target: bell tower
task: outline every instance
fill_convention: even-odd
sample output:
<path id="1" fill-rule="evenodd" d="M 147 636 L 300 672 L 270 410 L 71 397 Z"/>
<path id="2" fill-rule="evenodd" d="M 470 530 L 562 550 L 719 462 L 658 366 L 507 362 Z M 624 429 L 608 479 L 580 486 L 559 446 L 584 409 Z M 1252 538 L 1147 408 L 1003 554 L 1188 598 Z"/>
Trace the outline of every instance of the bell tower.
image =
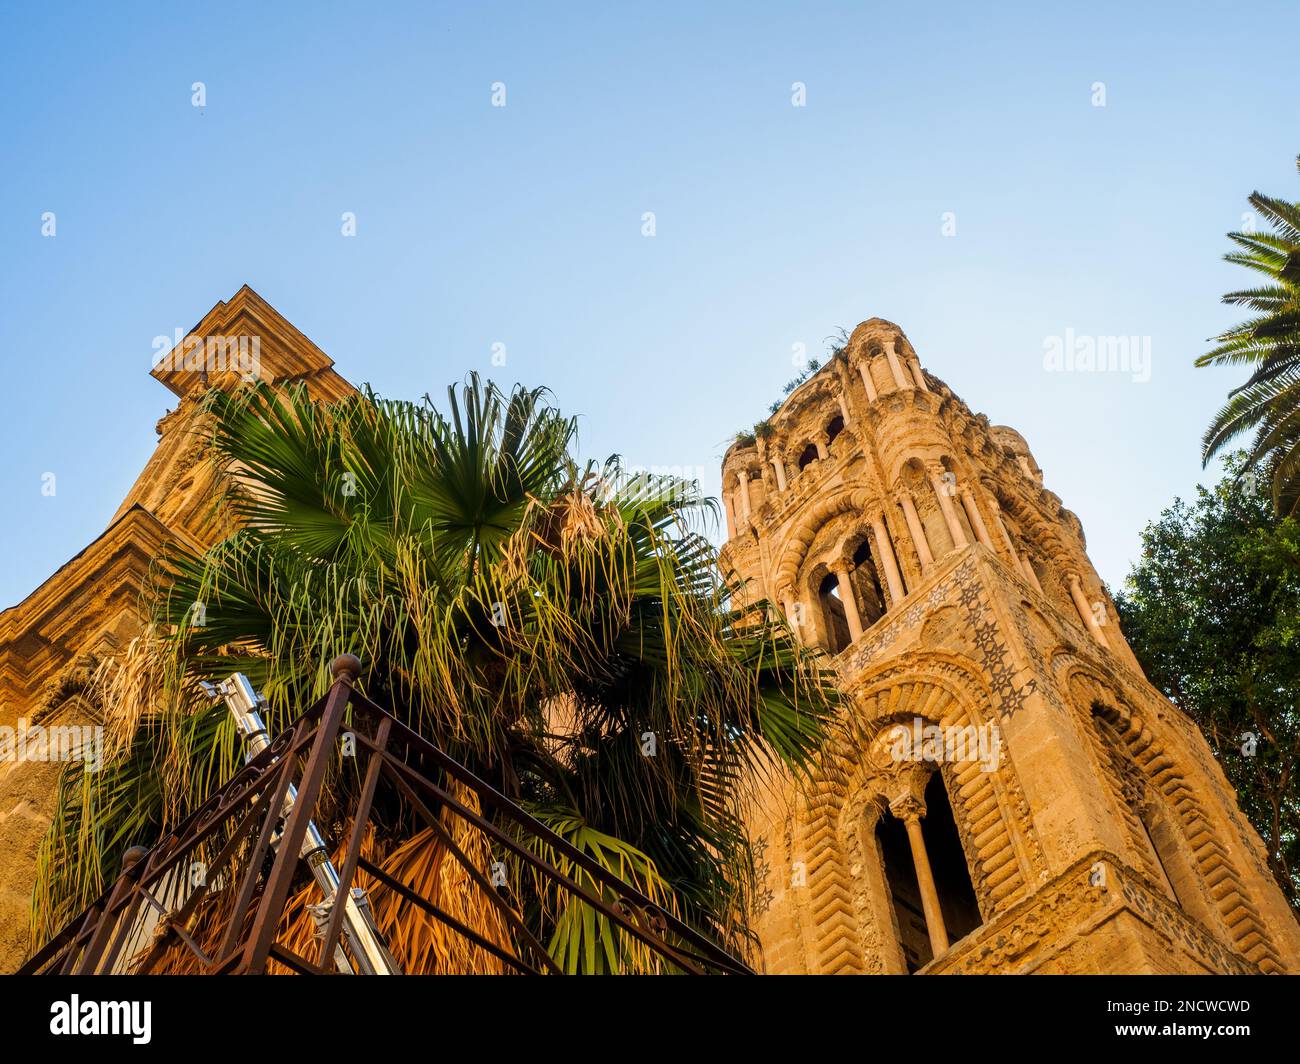
<path id="1" fill-rule="evenodd" d="M 742 598 L 783 610 L 799 639 L 827 653 L 845 697 L 841 723 L 812 782 L 762 790 L 748 818 L 760 874 L 752 919 L 762 970 L 783 973 L 1227 973 L 1300 971 L 1300 928 L 1266 866 L 1264 849 L 1197 727 L 1146 680 L 1116 621 L 1115 609 L 1087 555 L 1081 522 L 1049 490 L 1024 438 L 972 411 L 922 364 L 900 328 L 873 318 L 857 326 L 847 344 L 723 457 L 723 494 L 729 537 L 720 557 L 724 574 L 743 582 Z"/>

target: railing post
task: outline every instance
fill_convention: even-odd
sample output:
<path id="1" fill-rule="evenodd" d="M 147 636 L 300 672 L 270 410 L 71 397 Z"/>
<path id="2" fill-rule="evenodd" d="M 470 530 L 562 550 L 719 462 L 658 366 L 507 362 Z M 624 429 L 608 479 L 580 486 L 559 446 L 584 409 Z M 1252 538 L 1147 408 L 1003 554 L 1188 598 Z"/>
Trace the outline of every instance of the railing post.
<path id="1" fill-rule="evenodd" d="M 318 799 L 344 714 L 352 693 L 352 683 L 360 675 L 361 661 L 353 655 L 341 655 L 330 664 L 335 680 L 329 693 L 307 761 L 294 805 L 277 850 L 275 860 L 238 968 L 242 973 L 260 973 L 264 971 L 300 858 L 304 839 Z"/>

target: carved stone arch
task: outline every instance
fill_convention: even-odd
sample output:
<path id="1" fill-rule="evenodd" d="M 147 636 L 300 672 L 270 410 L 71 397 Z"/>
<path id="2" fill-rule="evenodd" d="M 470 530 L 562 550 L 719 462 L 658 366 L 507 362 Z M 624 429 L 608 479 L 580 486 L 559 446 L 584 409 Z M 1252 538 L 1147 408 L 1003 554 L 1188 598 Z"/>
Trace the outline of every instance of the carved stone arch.
<path id="1" fill-rule="evenodd" d="M 87 719 L 98 723 L 103 721 L 102 708 L 93 682 L 101 661 L 101 652 L 106 658 L 112 648 L 102 647 L 99 652 L 87 652 L 80 655 L 72 662 L 42 690 L 32 721 L 37 724 L 65 714 L 74 707 Z"/>
<path id="2" fill-rule="evenodd" d="M 869 903 L 865 892 L 855 891 L 853 814 L 877 797 L 875 788 L 884 773 L 866 754 L 893 726 L 916 719 L 948 728 L 997 724 L 991 696 L 973 664 L 953 654 L 909 654 L 853 684 L 846 728 L 831 744 L 810 787 L 804 834 L 812 912 L 818 935 L 815 945 L 817 971 L 865 971 L 863 923 Z M 982 917 L 986 922 L 1022 899 L 1042 864 L 1027 807 L 1004 748 L 995 771 L 984 771 L 979 762 L 939 763 Z"/>
<path id="3" fill-rule="evenodd" d="M 1239 868 L 1218 834 L 1195 785 L 1194 772 L 1171 751 L 1157 724 L 1142 709 L 1136 709 L 1107 681 L 1081 664 L 1068 675 L 1067 684 L 1076 712 L 1086 714 L 1086 728 L 1100 767 L 1119 803 L 1129 831 L 1145 832 L 1125 793 L 1122 768 L 1115 768 L 1110 754 L 1117 749 L 1142 777 L 1143 782 L 1160 796 L 1190 855 L 1218 925 L 1210 930 L 1226 937 L 1241 954 L 1267 974 L 1286 971 L 1261 915 L 1249 897 Z M 1148 845 L 1134 847 L 1143 857 L 1144 869 L 1158 881 L 1160 873 L 1147 856 Z"/>
<path id="4" fill-rule="evenodd" d="M 863 490 L 851 491 L 845 490 L 818 502 L 804 511 L 787 537 L 781 552 L 777 573 L 776 585 L 779 590 L 795 586 L 798 575 L 808 551 L 822 526 L 841 513 L 866 510 L 872 498 L 871 492 Z"/>
<path id="5" fill-rule="evenodd" d="M 841 458 L 845 455 L 860 447 L 862 442 L 860 435 L 855 425 L 844 423 L 828 444 L 828 450 L 832 458 Z"/>

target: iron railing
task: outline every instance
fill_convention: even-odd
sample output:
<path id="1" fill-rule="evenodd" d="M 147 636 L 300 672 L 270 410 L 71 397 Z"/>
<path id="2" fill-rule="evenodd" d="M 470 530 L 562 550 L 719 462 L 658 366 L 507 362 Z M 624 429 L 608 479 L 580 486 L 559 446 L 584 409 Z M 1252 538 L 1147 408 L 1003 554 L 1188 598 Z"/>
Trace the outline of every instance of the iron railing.
<path id="1" fill-rule="evenodd" d="M 325 975 L 348 945 L 343 926 L 346 905 L 327 905 L 319 916 L 314 948 L 290 948 L 285 909 L 302 874 L 302 845 L 335 764 L 342 735 L 352 744 L 360 781 L 341 809 L 333 794 L 330 822 L 350 825 L 335 898 L 348 898 L 361 871 L 376 893 L 387 891 L 493 960 L 493 969 L 528 974 L 560 973 L 560 967 L 529 928 L 522 893 L 490 878 L 457 842 L 449 822 L 512 855 L 517 866 L 570 902 L 583 903 L 634 943 L 655 970 L 699 974 L 750 974 L 747 966 L 586 855 L 451 757 L 354 689 L 362 663 L 345 654 L 332 663 L 334 682 L 325 696 L 298 718 L 182 823 L 124 870 L 98 900 L 53 937 L 19 970 L 26 974 L 164 973 L 245 974 L 276 970 Z M 387 824 L 395 807 L 409 822 L 425 826 L 463 871 L 466 888 L 480 891 L 493 928 L 474 927 L 448 910 L 446 898 L 428 897 L 363 854 L 365 833 L 382 795 Z"/>

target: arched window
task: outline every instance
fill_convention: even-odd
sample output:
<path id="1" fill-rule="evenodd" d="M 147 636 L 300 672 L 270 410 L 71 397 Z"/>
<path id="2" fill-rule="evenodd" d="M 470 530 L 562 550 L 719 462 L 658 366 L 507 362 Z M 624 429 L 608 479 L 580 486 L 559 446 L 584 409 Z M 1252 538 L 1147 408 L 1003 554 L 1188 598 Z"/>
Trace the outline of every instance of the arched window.
<path id="1" fill-rule="evenodd" d="M 805 448 L 801 454 L 797 462 L 798 469 L 802 471 L 812 462 L 818 460 L 819 454 L 815 444 L 810 443 Z"/>
<path id="2" fill-rule="evenodd" d="M 836 415 L 829 423 L 826 430 L 827 442 L 828 447 L 840 434 L 844 428 L 844 420 L 842 416 Z"/>
<path id="3" fill-rule="evenodd" d="M 1215 927 L 1211 910 L 1201 889 L 1199 873 L 1181 843 L 1181 836 L 1159 799 L 1149 795 L 1135 810 L 1160 872 L 1167 895 L 1188 915 L 1209 927 Z"/>
<path id="4" fill-rule="evenodd" d="M 883 616 L 887 608 L 879 571 L 872 553 L 869 542 L 865 537 L 855 551 L 852 558 L 854 568 L 851 579 L 861 621 L 864 629 L 871 626 Z"/>
<path id="5" fill-rule="evenodd" d="M 896 932 L 908 974 L 913 974 L 933 958 L 923 906 L 906 829 L 902 821 L 886 811 L 881 815 L 876 828 L 876 842 L 884 867 Z"/>
<path id="6" fill-rule="evenodd" d="M 967 863 L 942 775 L 936 770 L 928 782 L 925 793 L 927 813 L 922 822 L 923 835 L 950 942 L 956 942 L 978 927 L 982 922 Z"/>
<path id="7" fill-rule="evenodd" d="M 832 573 L 828 573 L 819 586 L 818 596 L 826 635 L 827 649 L 835 655 L 850 645 L 852 639 L 837 577 Z"/>
<path id="8" fill-rule="evenodd" d="M 931 774 L 924 791 L 925 814 L 919 821 L 925 856 L 941 914 L 942 928 L 930 928 L 923 899 L 920 872 L 906 823 L 888 811 L 883 812 L 876 826 L 876 840 L 884 867 L 898 939 L 909 975 L 934 960 L 935 930 L 950 946 L 980 926 L 982 918 L 942 776 L 937 770 Z"/>
<path id="9" fill-rule="evenodd" d="M 1168 897 L 1189 916 L 1212 930 L 1218 927 L 1213 908 L 1205 892 L 1204 881 L 1179 822 L 1178 814 L 1166 801 L 1129 752 L 1115 724 L 1100 711 L 1098 702 L 1093 705 L 1093 722 L 1103 740 L 1104 749 L 1119 784 L 1119 796 L 1131 810 L 1141 830 L 1135 842 L 1146 845 L 1149 864 L 1154 866 L 1159 883 Z"/>

